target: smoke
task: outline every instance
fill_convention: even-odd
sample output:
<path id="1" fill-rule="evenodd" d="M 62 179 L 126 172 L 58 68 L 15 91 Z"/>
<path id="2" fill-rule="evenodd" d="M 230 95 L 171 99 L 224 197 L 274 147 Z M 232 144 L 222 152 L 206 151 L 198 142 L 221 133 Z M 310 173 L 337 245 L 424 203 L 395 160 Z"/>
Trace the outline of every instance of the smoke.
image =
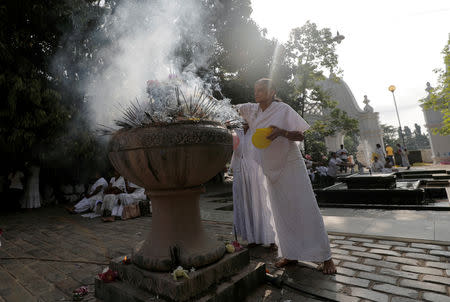
<path id="1" fill-rule="evenodd" d="M 95 55 L 98 66 L 91 66 L 94 71 L 85 81 L 82 85 L 90 109 L 93 113 L 93 123 L 111 126 L 115 120 L 119 119 L 121 112 L 116 108 L 121 106 L 126 107 L 135 99 L 142 101 L 147 100 L 146 89 L 146 80 L 157 80 L 162 81 L 168 78 L 170 74 L 181 74 L 186 81 L 205 86 L 204 82 L 195 75 L 198 68 L 206 68 L 214 50 L 215 40 L 205 29 L 205 25 L 208 20 L 208 15 L 202 1 L 194 0 L 174 0 L 168 1 L 158 0 L 156 1 L 122 1 L 118 7 L 110 14 L 106 16 L 102 29 L 111 43 L 101 48 Z M 189 62 L 185 62 L 177 53 L 181 50 L 188 54 Z"/>

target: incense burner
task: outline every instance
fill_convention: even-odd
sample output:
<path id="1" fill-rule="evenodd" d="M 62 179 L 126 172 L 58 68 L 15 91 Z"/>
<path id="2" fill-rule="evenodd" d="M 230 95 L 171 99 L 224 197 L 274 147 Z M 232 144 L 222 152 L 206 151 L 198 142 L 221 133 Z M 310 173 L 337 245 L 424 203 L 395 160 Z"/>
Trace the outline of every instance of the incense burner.
<path id="1" fill-rule="evenodd" d="M 168 271 L 179 265 L 186 268 L 206 266 L 221 259 L 226 251 L 223 243 L 209 237 L 203 228 L 200 217 L 199 196 L 204 190 L 202 185 L 222 170 L 232 153 L 232 137 L 228 130 L 218 122 L 208 121 L 184 121 L 181 122 L 118 130 L 112 137 L 109 155 L 110 160 L 115 169 L 128 180 L 145 188 L 152 203 L 153 214 L 151 231 L 145 241 L 138 246 L 132 256 L 133 263 L 145 269 L 156 271 Z"/>

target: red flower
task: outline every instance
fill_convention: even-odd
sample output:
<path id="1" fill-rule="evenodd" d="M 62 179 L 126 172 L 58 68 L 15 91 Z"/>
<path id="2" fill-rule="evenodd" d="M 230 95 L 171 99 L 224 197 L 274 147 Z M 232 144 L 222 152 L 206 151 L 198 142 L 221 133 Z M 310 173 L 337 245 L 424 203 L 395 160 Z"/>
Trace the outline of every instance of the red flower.
<path id="1" fill-rule="evenodd" d="M 239 251 L 243 248 L 242 247 L 239 243 L 238 241 L 233 241 L 232 243 L 233 247 L 234 245 L 235 251 Z"/>
<path id="2" fill-rule="evenodd" d="M 118 273 L 115 271 L 113 271 L 110 269 L 104 273 L 98 274 L 99 279 L 106 283 L 112 282 L 116 280 L 118 276 Z"/>

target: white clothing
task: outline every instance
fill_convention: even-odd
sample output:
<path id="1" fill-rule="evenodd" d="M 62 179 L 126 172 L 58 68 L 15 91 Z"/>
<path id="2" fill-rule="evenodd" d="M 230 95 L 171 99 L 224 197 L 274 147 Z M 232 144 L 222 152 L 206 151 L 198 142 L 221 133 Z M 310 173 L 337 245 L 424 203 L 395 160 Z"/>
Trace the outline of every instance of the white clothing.
<path id="1" fill-rule="evenodd" d="M 251 144 L 250 130 L 245 135 L 242 129 L 236 131 L 240 141 L 239 145 L 233 154 L 231 165 L 233 172 L 233 197 L 234 225 L 236 234 L 240 236 L 249 243 L 266 244 L 270 244 L 275 242 L 275 233 L 273 229 L 273 220 L 268 203 L 267 183 L 261 168 L 254 160 L 254 148 Z"/>
<path id="2" fill-rule="evenodd" d="M 399 147 L 398 153 L 400 154 L 402 162 L 402 166 L 405 167 L 409 167 L 410 165 L 407 155 L 407 151 L 402 147 L 400 149 Z"/>
<path id="3" fill-rule="evenodd" d="M 379 161 L 373 162 L 372 167 L 373 172 L 382 172 L 382 171 L 384 168 L 384 164 L 382 163 L 378 160 Z"/>
<path id="4" fill-rule="evenodd" d="M 345 160 L 348 158 L 348 151 L 344 148 L 340 149 L 336 152 L 336 154 L 340 159 Z"/>
<path id="5" fill-rule="evenodd" d="M 90 219 L 95 218 L 100 216 L 102 215 L 92 212 L 90 213 L 83 214 L 80 216 L 87 218 L 92 218 Z"/>
<path id="6" fill-rule="evenodd" d="M 10 181 L 11 182 L 9 188 L 12 189 L 16 189 L 23 190 L 23 185 L 22 180 L 25 176 L 23 172 L 19 171 L 16 171 L 15 173 L 8 176 L 8 178 Z"/>
<path id="7" fill-rule="evenodd" d="M 111 216 L 117 216 L 121 217 L 122 215 L 124 206 L 121 204 L 119 205 L 117 205 L 113 207 L 112 211 Z"/>
<path id="8" fill-rule="evenodd" d="M 39 180 L 40 167 L 34 165 L 29 168 L 30 175 L 28 179 L 23 198 L 21 202 L 21 208 L 39 208 L 41 205 L 40 201 Z"/>
<path id="9" fill-rule="evenodd" d="M 102 191 L 108 187 L 108 184 L 105 178 L 101 177 L 90 187 L 88 191 L 89 195 L 93 194 L 96 191 L 98 187 L 102 187 L 101 193 Z"/>
<path id="10" fill-rule="evenodd" d="M 270 205 L 273 215 L 276 236 L 275 240 L 278 246 L 278 254 L 283 257 L 294 260 L 315 261 L 324 261 L 331 258 L 331 252 L 328 237 L 315 197 L 310 180 L 307 174 L 306 167 L 296 142 L 290 141 L 283 137 L 278 137 L 265 149 L 260 150 L 260 163 L 264 173 L 267 177 L 268 189 L 270 196 Z M 250 129 L 263 128 L 273 125 L 288 131 L 306 131 L 310 126 L 288 105 L 281 102 L 273 102 L 265 111 L 261 111 L 258 104 L 244 104 L 240 106 L 240 112 L 250 125 Z"/>
<path id="11" fill-rule="evenodd" d="M 310 180 L 306 173 L 306 167 L 301 159 L 301 154 L 293 142 L 288 155 L 286 166 L 277 182 L 269 182 L 272 209 L 276 228 L 276 242 L 278 246 L 278 252 L 279 256 L 294 260 L 313 261 L 318 261 L 322 262 L 331 258 L 331 254 L 328 237 L 326 232 L 321 214 L 317 204 Z"/>
<path id="12" fill-rule="evenodd" d="M 386 157 L 383 149 L 380 147 L 381 148 L 376 148 L 375 152 L 379 162 L 381 162 L 384 166 L 385 162 L 385 157 Z"/>
<path id="13" fill-rule="evenodd" d="M 318 171 L 319 175 L 324 176 L 328 175 L 327 174 L 328 168 L 324 166 L 320 166 L 316 167 L 316 170 Z"/>
<path id="14" fill-rule="evenodd" d="M 272 102 L 270 106 L 263 112 L 257 103 L 247 103 L 238 105 L 239 111 L 249 125 L 252 136 L 257 128 L 266 128 L 272 125 L 288 131 L 306 131 L 310 126 L 288 105 L 282 102 Z M 283 137 L 279 137 L 271 142 L 270 146 L 264 149 L 260 149 L 259 155 L 256 159 L 258 163 L 263 163 L 261 165 L 265 175 L 273 182 L 281 175 L 282 171 L 285 167 L 286 160 L 289 149 L 290 141 Z"/>
<path id="15" fill-rule="evenodd" d="M 338 165 L 342 163 L 342 160 L 338 158 L 332 158 L 334 157 L 330 158 L 328 167 L 327 171 L 327 175 L 331 176 L 331 177 L 335 178 L 337 177 Z"/>
<path id="16" fill-rule="evenodd" d="M 124 193 L 116 194 L 108 194 L 104 195 L 101 209 L 102 211 L 106 209 L 112 211 L 114 207 L 119 205 L 119 202 L 120 196 L 126 194 L 126 186 L 124 178 L 121 175 L 116 181 L 115 177 L 111 178 L 110 183 L 112 187 L 116 187 Z"/>
<path id="17" fill-rule="evenodd" d="M 148 199 L 145 193 L 145 189 L 135 184 L 130 182 L 129 185 L 129 187 L 134 188 L 136 189 L 131 193 L 127 194 L 129 198 L 130 198 L 134 201 L 132 202 L 137 202 Z"/>
<path id="18" fill-rule="evenodd" d="M 95 191 L 98 187 L 102 187 L 102 190 L 95 195 L 94 195 L 90 197 L 85 197 L 78 202 L 74 207 L 74 211 L 78 213 L 81 213 L 90 210 L 94 210 L 97 204 L 101 202 L 103 202 L 103 190 L 107 188 L 108 184 L 106 180 L 104 178 L 100 178 L 90 187 L 88 191 L 89 195 L 95 192 Z"/>

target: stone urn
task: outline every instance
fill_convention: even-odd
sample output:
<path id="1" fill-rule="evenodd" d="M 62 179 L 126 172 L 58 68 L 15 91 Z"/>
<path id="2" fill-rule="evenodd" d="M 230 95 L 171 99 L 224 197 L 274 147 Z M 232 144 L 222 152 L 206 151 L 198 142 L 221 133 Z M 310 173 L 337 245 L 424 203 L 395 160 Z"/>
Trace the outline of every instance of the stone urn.
<path id="1" fill-rule="evenodd" d="M 154 271 L 170 271 L 176 265 L 181 265 L 186 269 L 202 267 L 215 262 L 222 258 L 225 252 L 225 244 L 208 236 L 201 223 L 199 203 L 199 198 L 204 189 L 202 185 L 222 170 L 232 154 L 232 136 L 227 129 L 218 122 L 208 121 L 185 121 L 162 125 L 150 125 L 145 127 L 119 130 L 111 137 L 109 157 L 115 169 L 126 179 L 144 188 L 152 203 L 153 214 L 151 230 L 146 239 L 135 250 L 131 260 L 139 267 Z"/>

